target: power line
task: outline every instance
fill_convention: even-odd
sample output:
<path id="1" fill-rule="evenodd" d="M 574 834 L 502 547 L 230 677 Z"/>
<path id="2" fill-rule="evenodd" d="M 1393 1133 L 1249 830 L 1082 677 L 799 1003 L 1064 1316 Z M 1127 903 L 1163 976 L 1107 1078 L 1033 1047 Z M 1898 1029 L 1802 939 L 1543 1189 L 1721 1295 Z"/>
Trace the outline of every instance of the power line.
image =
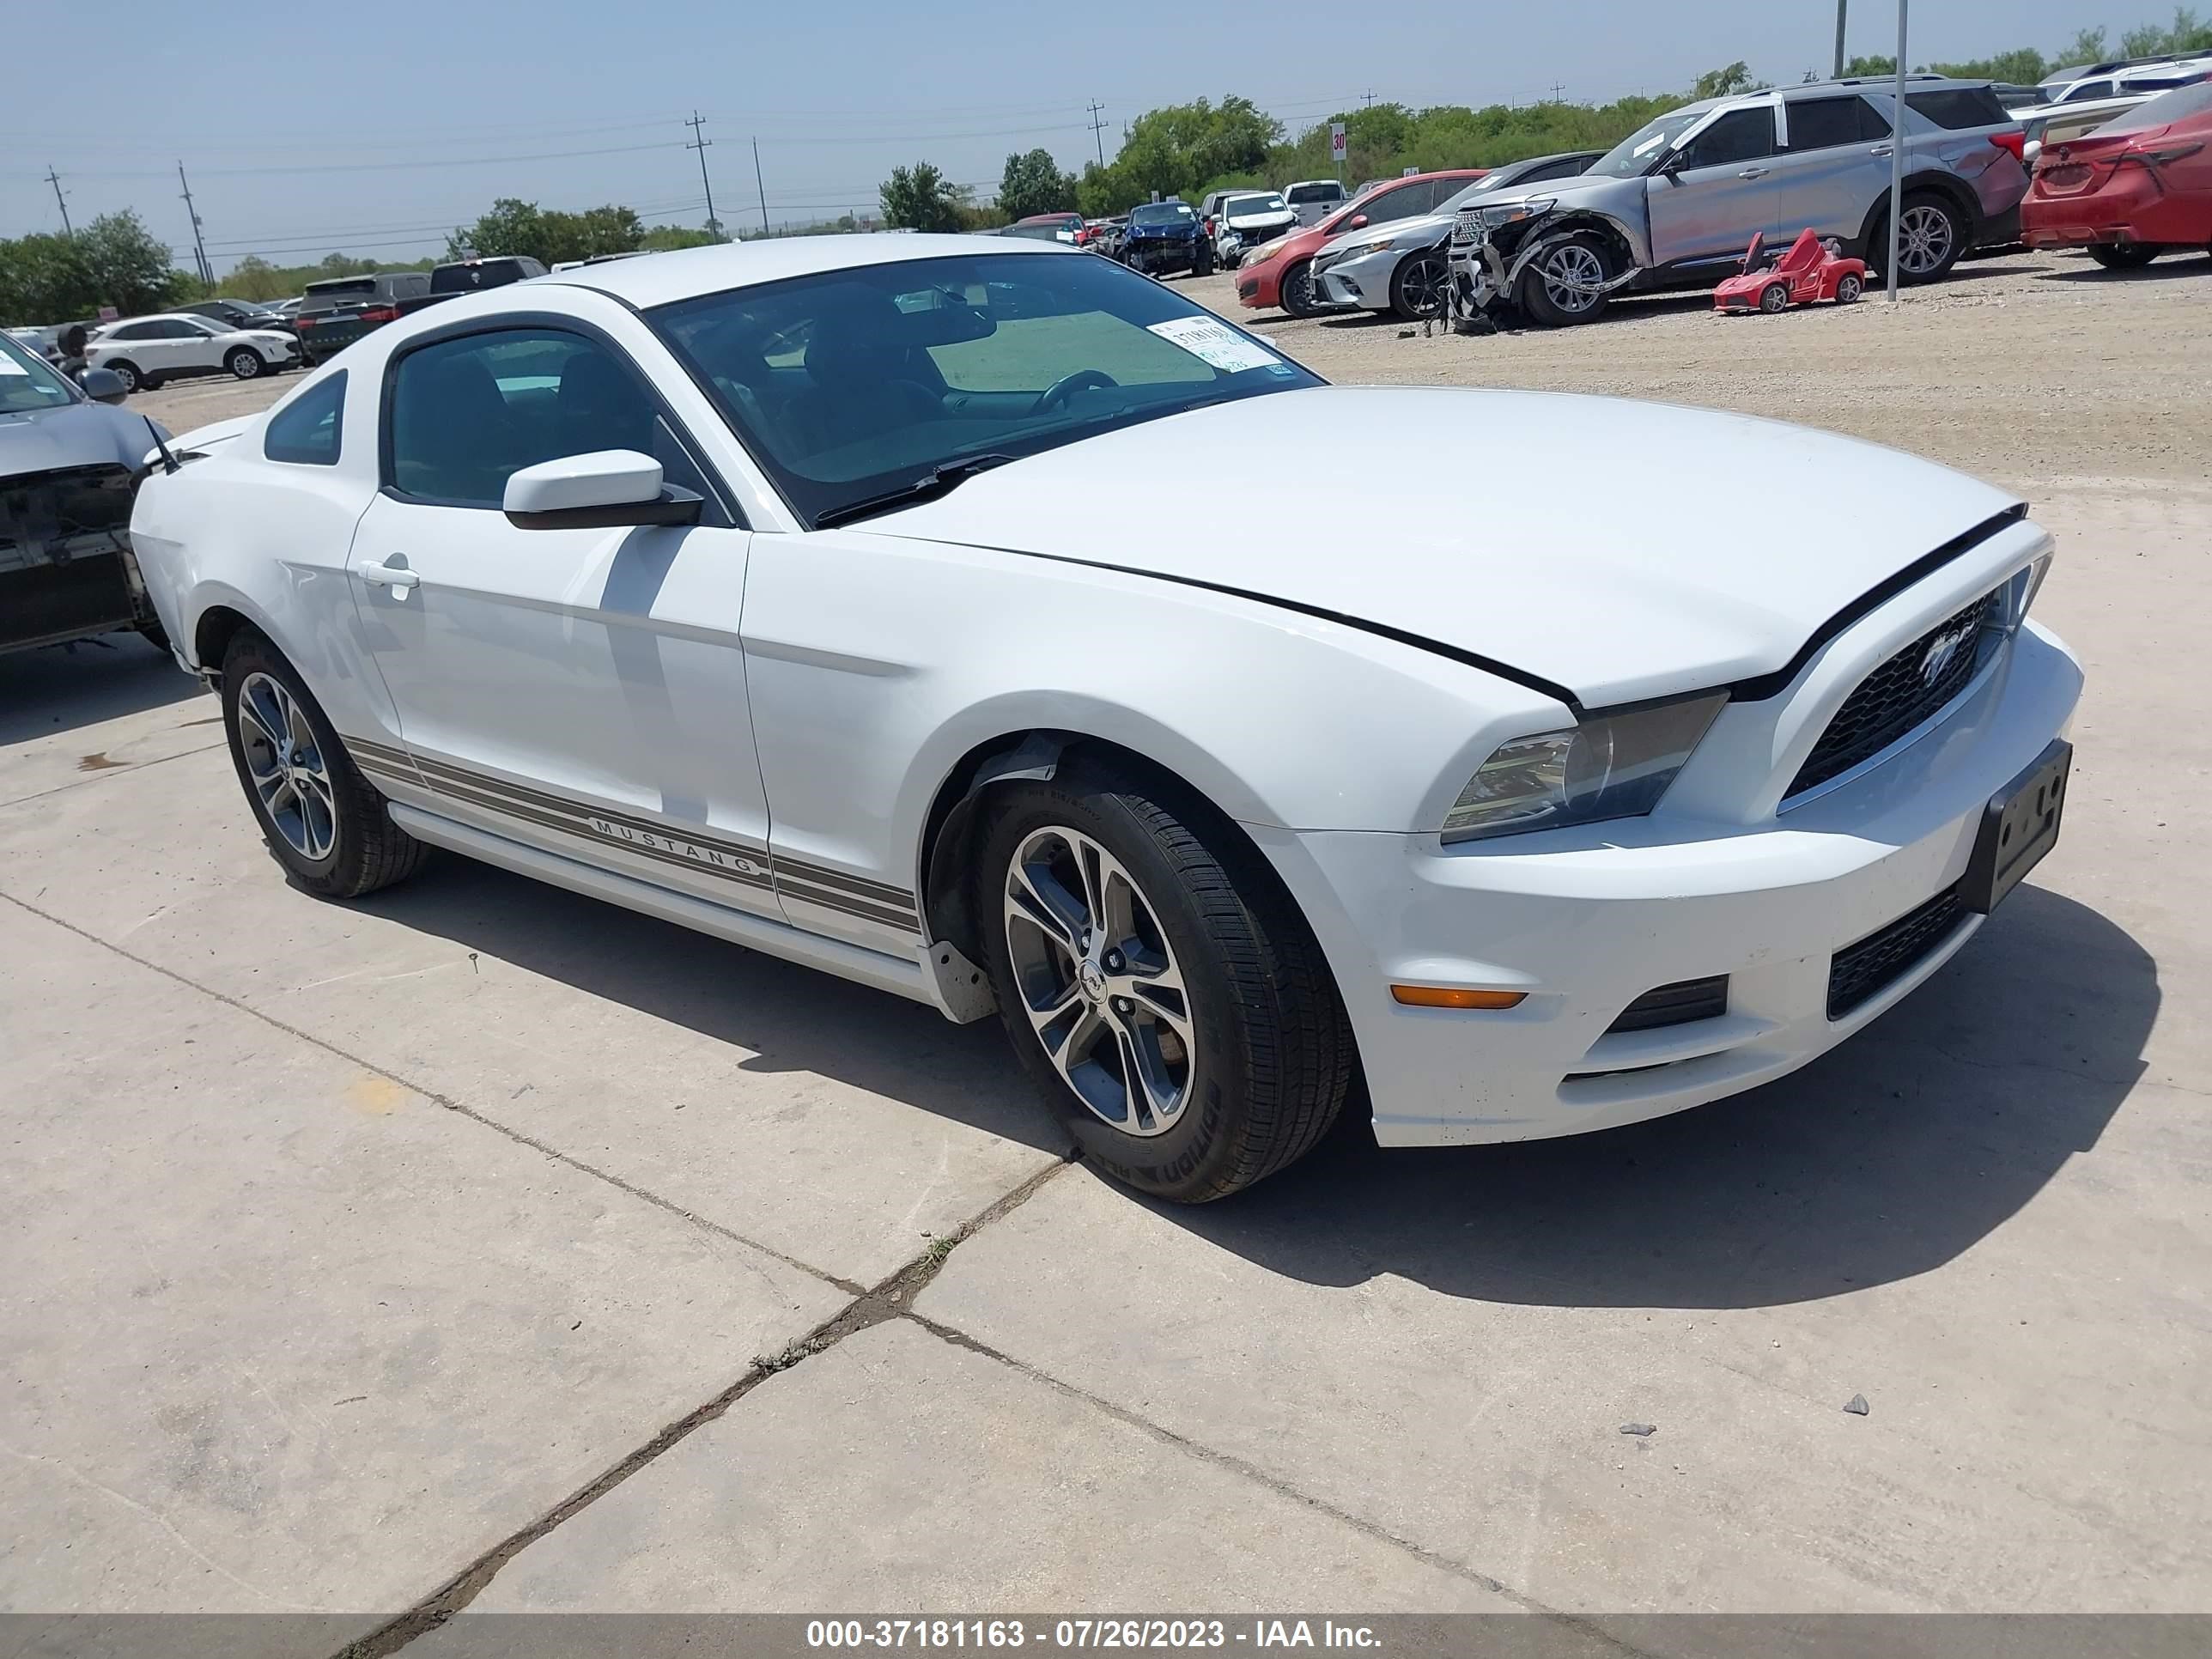
<path id="1" fill-rule="evenodd" d="M 707 205 L 707 230 L 718 236 L 722 229 L 713 207 L 711 187 L 705 150 L 713 142 L 703 137 L 702 119 L 695 106 L 694 114 L 686 124 L 693 130 L 694 139 L 687 147 L 698 151 L 701 173 Z"/>
<path id="2" fill-rule="evenodd" d="M 640 153 L 682 147 L 678 143 L 657 143 L 575 150 L 494 156 L 432 158 L 417 161 L 338 164 L 302 163 L 255 167 L 203 169 L 204 176 L 230 177 L 418 170 Z M 80 171 L 76 176 L 106 179 L 144 178 L 166 176 L 161 170 Z"/>
<path id="3" fill-rule="evenodd" d="M 58 176 L 50 161 L 49 172 L 46 178 L 53 189 L 64 225 L 65 236 L 73 239 L 73 231 Z"/>

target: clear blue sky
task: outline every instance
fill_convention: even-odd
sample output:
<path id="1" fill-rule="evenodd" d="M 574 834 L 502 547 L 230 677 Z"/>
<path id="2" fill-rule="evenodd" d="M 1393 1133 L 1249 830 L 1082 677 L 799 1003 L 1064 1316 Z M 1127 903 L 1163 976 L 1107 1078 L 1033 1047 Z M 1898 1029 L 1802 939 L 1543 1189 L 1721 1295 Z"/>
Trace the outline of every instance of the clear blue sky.
<path id="1" fill-rule="evenodd" d="M 927 158 L 957 181 L 994 187 L 1006 153 L 1042 144 L 1069 167 L 1095 155 L 1085 104 L 1103 101 L 1109 158 L 1123 121 L 1159 103 L 1243 92 L 1297 130 L 1369 93 L 1412 105 L 1538 99 L 1556 82 L 1576 100 L 1686 85 L 1699 71 L 1740 58 L 1777 82 L 1829 65 L 1832 0 L 1765 6 L 1698 0 L 1601 0 L 1524 7 L 1473 0 L 1376 7 L 1291 0 L 1220 7 L 1153 0 L 835 0 L 830 3 L 715 0 L 365 1 L 342 8 L 233 0 L 206 8 L 117 0 L 73 25 L 64 7 L 13 8 L 8 94 L 0 100 L 0 236 L 60 228 L 46 167 L 58 168 L 74 219 L 130 206 L 189 264 L 190 232 L 174 168 L 185 161 L 217 269 L 254 250 L 279 264 L 307 263 L 334 249 L 401 258 L 439 250 L 444 228 L 471 221 L 498 194 L 568 208 L 626 202 L 655 222 L 702 222 L 698 155 L 682 148 L 693 107 L 706 117 L 716 206 L 726 222 L 760 215 L 749 139 L 757 134 L 771 220 L 801 222 L 874 205 L 876 186 L 893 164 Z M 2086 24 L 2120 29 L 2171 9 L 2156 0 L 1915 0 L 1912 57 L 1965 57 L 2028 43 L 2051 51 Z M 1855 0 L 1850 51 L 1888 52 L 1896 14 L 1888 0 Z"/>

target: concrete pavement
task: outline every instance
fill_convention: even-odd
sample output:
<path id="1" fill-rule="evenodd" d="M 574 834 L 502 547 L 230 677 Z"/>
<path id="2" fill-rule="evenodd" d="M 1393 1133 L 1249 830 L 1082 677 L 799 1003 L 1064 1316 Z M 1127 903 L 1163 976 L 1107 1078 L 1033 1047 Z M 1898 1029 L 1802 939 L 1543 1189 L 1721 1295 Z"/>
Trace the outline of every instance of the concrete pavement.
<path id="1" fill-rule="evenodd" d="M 365 1630 L 410 1607 L 1033 1611 L 1103 1595 L 1122 1610 L 1523 1607 L 1558 1610 L 2203 1609 L 2212 1598 L 2212 1207 L 2203 870 L 2212 763 L 2194 672 L 2212 495 L 2051 479 L 2030 484 L 2066 552 L 2039 608 L 2090 667 L 2066 839 L 1963 957 L 1893 1016 L 1803 1075 L 1737 1101 L 1607 1136 L 1507 1149 L 1382 1154 L 1349 1127 L 1307 1164 L 1238 1200 L 1193 1212 L 1146 1205 L 1065 1164 L 994 1033 L 453 859 L 359 907 L 324 906 L 286 887 L 253 835 L 204 696 L 143 649 L 0 659 L 0 1610 L 336 1610 Z"/>

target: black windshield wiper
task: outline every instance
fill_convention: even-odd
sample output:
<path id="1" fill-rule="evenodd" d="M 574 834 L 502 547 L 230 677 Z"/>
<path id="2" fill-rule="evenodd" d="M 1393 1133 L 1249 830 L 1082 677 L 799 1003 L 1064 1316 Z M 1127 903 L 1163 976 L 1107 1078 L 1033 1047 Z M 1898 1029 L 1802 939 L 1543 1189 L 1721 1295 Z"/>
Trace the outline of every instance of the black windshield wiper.
<path id="1" fill-rule="evenodd" d="M 896 489 L 830 507 L 815 515 L 816 528 L 829 528 L 898 507 L 939 497 L 974 476 L 1021 458 L 1006 453 L 983 453 L 940 464 L 910 483 Z"/>

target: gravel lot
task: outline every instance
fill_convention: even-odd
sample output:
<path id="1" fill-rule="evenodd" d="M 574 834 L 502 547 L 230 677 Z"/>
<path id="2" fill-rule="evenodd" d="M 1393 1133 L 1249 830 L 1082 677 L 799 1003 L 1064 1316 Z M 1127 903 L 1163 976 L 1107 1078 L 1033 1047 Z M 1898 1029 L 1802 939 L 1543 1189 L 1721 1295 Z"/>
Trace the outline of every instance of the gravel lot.
<path id="1" fill-rule="evenodd" d="M 453 1608 L 975 1612 L 1491 1608 L 1574 1616 L 1656 1612 L 2212 1610 L 2212 749 L 2200 678 L 2212 520 L 2212 261 L 2179 259 L 2117 278 L 2069 259 L 1985 260 L 1899 306 L 1718 319 L 1697 298 L 1627 303 L 1600 326 L 1498 338 L 1401 338 L 1396 323 L 1261 321 L 1261 329 L 1330 378 L 1592 390 L 1725 406 L 1885 438 L 2014 485 L 2062 543 L 2039 608 L 2088 670 L 2066 839 L 1960 958 L 1869 1031 L 1796 1077 L 1739 1099 L 1612 1134 L 1502 1149 L 1382 1154 L 1350 1130 L 1285 1177 L 1200 1212 L 1146 1205 L 1062 1161 L 994 1030 L 949 1027 L 921 1010 L 451 858 L 357 908 L 319 905 L 284 887 L 252 834 L 204 696 L 137 641 L 0 659 L 0 1611 L 289 1611 L 329 1623 L 264 1626 L 271 1651 L 325 1651 L 410 1607 L 409 1636 Z M 1284 518 L 1361 525 L 1389 481 L 1283 479 Z M 179 430 L 281 392 L 287 382 L 179 387 L 133 400 Z M 1714 1651 L 1710 1626 L 1638 1636 L 1646 1650 Z M 1486 477 L 1470 453 L 1468 509 L 1523 480 Z M 1189 286 L 1229 307 L 1228 277 Z"/>

